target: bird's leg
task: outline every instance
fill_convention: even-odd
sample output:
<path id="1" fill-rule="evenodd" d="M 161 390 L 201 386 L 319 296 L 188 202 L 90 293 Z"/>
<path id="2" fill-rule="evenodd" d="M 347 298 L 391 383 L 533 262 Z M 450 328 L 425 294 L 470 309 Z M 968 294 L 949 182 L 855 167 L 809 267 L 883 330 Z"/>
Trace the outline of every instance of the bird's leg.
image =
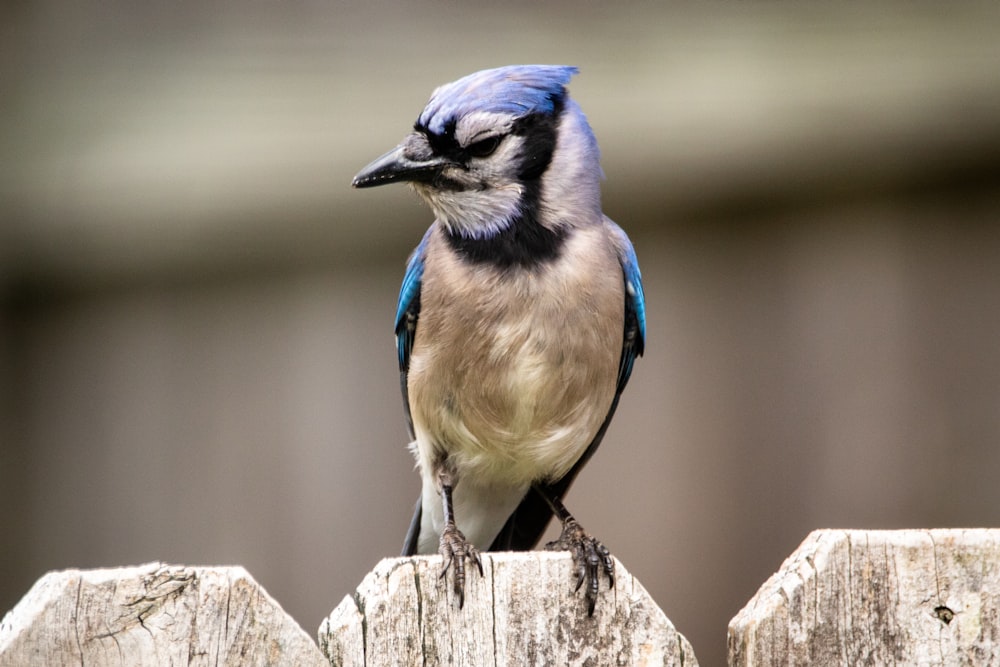
<path id="1" fill-rule="evenodd" d="M 457 527 L 454 517 L 452 494 L 454 485 L 453 476 L 444 466 L 438 473 L 438 479 L 442 500 L 445 525 L 440 538 L 439 551 L 443 558 L 444 562 L 440 577 L 444 578 L 450 566 L 454 565 L 454 592 L 458 595 L 460 610 L 464 605 L 465 563 L 466 557 L 477 565 L 480 575 L 483 576 L 483 568 L 478 550 L 470 543 L 466 539 L 464 535 Z"/>
<path id="2" fill-rule="evenodd" d="M 615 566 L 609 551 L 601 542 L 585 532 L 583 528 L 569 512 L 558 497 L 553 496 L 535 486 L 536 491 L 544 498 L 562 524 L 562 530 L 559 538 L 544 545 L 547 550 L 571 552 L 575 568 L 575 592 L 586 582 L 585 596 L 588 606 L 588 615 L 593 615 L 599 591 L 600 571 L 604 572 L 609 580 L 609 587 L 614 587 Z"/>

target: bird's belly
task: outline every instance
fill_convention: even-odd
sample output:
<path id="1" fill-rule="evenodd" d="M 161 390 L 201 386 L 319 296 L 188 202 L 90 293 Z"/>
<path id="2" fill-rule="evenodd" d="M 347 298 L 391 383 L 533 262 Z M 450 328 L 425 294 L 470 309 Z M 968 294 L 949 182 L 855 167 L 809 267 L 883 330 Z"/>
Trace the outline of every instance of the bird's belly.
<path id="1" fill-rule="evenodd" d="M 537 317 L 518 317 L 494 324 L 490 334 L 439 340 L 423 354 L 414 354 L 409 377 L 410 400 L 420 458 L 445 457 L 461 478 L 486 486 L 524 485 L 525 481 L 554 480 L 564 476 L 589 445 L 608 412 L 613 397 L 620 341 L 604 341 L 598 336 L 581 336 L 579 340 L 567 341 L 564 332 L 565 318 L 555 321 Z"/>

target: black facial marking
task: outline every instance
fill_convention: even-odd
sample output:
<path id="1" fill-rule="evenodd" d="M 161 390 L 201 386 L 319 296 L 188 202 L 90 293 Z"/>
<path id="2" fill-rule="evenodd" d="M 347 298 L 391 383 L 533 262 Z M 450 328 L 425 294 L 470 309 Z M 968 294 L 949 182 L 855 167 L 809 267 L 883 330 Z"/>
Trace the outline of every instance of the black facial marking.
<path id="1" fill-rule="evenodd" d="M 539 178 L 549 166 L 555 148 L 558 125 L 564 107 L 565 91 L 560 95 L 552 97 L 553 109 L 551 113 L 534 113 L 515 120 L 510 134 L 523 137 L 524 143 L 516 158 L 524 162 L 517 176 L 522 182 Z M 455 163 L 468 166 L 473 158 L 485 158 L 494 153 L 507 135 L 493 135 L 462 148 L 455 136 L 457 119 L 453 118 L 444 124 L 443 133 L 434 133 L 418 120 L 413 129 L 423 135 L 434 155 L 446 158 Z"/>
<path id="2" fill-rule="evenodd" d="M 465 259 L 476 263 L 491 264 L 503 270 L 512 268 L 537 266 L 558 259 L 567 235 L 565 229 L 554 229 L 543 226 L 537 219 L 541 189 L 541 176 L 550 163 L 555 144 L 557 120 L 539 115 L 534 121 L 526 121 L 521 129 L 528 132 L 522 154 L 526 160 L 520 175 L 522 180 L 523 192 L 518 215 L 508 227 L 488 238 L 469 238 L 456 233 L 446 234 L 451 247 Z"/>
<path id="3" fill-rule="evenodd" d="M 451 247 L 469 261 L 493 265 L 504 270 L 514 267 L 527 267 L 541 265 L 559 257 L 566 237 L 566 230 L 544 227 L 537 219 L 541 189 L 541 177 L 549 166 L 556 146 L 558 127 L 564 104 L 562 95 L 554 100 L 555 107 L 552 114 L 533 114 L 517 119 L 511 133 L 523 137 L 523 145 L 517 157 L 522 163 L 518 176 L 524 188 L 519 214 L 507 228 L 488 238 L 470 238 L 455 234 L 446 235 Z"/>
<path id="4" fill-rule="evenodd" d="M 510 134 L 522 137 L 522 147 L 514 158 L 521 163 L 517 176 L 524 190 L 517 217 L 503 230 L 487 238 L 473 238 L 450 232 L 446 234 L 449 245 L 467 261 L 492 265 L 502 270 L 538 266 L 559 258 L 567 235 L 565 229 L 553 229 L 542 225 L 537 219 L 541 189 L 541 178 L 550 165 L 556 145 L 559 124 L 564 107 L 564 93 L 553 97 L 553 112 L 531 114 L 515 120 Z M 425 135 L 434 154 L 446 157 L 459 164 L 468 165 L 472 157 L 485 157 L 493 153 L 504 139 L 501 134 L 462 148 L 454 138 L 455 122 L 451 121 L 446 125 L 444 134 L 434 135 L 418 124 L 415 129 Z M 439 176 L 433 185 L 442 189 L 457 188 L 459 184 Z"/>
<path id="5" fill-rule="evenodd" d="M 495 135 L 475 142 L 466 147 L 465 151 L 470 157 L 477 158 L 484 158 L 494 153 L 499 146 L 504 137 L 501 135 Z"/>
<path id="6" fill-rule="evenodd" d="M 533 214 L 527 215 L 523 212 L 520 218 L 509 226 L 491 237 L 481 239 L 465 237 L 454 233 L 446 233 L 446 237 L 451 247 L 466 260 L 476 263 L 492 265 L 502 270 L 514 268 L 527 268 L 544 264 L 557 259 L 561 252 L 566 236 L 566 229 L 550 229 L 539 224 Z"/>
<path id="7" fill-rule="evenodd" d="M 518 157 L 522 162 L 519 179 L 525 183 L 540 178 L 550 164 L 556 145 L 558 128 L 564 104 L 563 98 L 559 96 L 554 102 L 554 110 L 552 114 L 535 114 L 523 117 L 516 121 L 512 133 L 523 137 L 523 145 Z"/>

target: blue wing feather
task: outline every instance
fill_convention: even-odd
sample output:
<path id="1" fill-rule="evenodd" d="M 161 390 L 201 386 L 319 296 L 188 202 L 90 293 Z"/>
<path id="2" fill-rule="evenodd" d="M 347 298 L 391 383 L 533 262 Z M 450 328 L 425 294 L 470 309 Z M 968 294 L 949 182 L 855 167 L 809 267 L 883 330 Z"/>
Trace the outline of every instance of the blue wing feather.
<path id="1" fill-rule="evenodd" d="M 400 291 L 397 306 L 394 329 L 396 334 L 399 366 L 401 373 L 406 373 L 409 366 L 409 359 L 413 346 L 420 305 L 420 295 L 426 249 L 433 226 L 426 233 L 409 258 Z"/>
<path id="2" fill-rule="evenodd" d="M 414 343 L 420 308 L 420 299 L 425 258 L 427 245 L 434 226 L 432 224 L 408 260 L 398 299 L 394 330 L 397 338 L 397 349 L 400 374 L 400 382 L 406 419 L 410 435 L 414 438 L 414 430 L 408 396 L 408 373 L 410 358 Z"/>
<path id="3" fill-rule="evenodd" d="M 397 347 L 400 372 L 400 383 L 408 429 L 411 438 L 415 436 L 408 396 L 408 374 L 409 362 L 415 338 L 416 329 L 420 308 L 420 298 L 426 250 L 433 226 L 426 233 L 408 260 L 398 299 L 394 329 L 397 339 Z M 402 556 L 413 556 L 417 551 L 422 513 L 422 499 L 418 496 L 413 517 L 405 538 Z"/>
<path id="4" fill-rule="evenodd" d="M 617 386 L 617 393 L 620 394 L 629 380 L 636 357 L 643 355 L 646 329 L 645 296 L 638 261 L 633 246 L 624 231 L 614 224 L 614 230 L 618 238 L 626 292 L 625 309 L 625 326 Z"/>

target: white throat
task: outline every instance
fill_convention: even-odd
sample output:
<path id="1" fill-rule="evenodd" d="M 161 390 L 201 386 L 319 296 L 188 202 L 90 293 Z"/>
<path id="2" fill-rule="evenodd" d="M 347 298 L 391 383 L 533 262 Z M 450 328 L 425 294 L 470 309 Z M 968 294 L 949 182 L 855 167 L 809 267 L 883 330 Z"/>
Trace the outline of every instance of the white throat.
<path id="1" fill-rule="evenodd" d="M 477 190 L 443 190 L 417 183 L 413 188 L 432 209 L 437 219 L 446 226 L 449 232 L 463 237 L 480 239 L 490 237 L 509 227 L 521 212 L 522 186 L 517 183 L 510 183 L 500 187 Z"/>

